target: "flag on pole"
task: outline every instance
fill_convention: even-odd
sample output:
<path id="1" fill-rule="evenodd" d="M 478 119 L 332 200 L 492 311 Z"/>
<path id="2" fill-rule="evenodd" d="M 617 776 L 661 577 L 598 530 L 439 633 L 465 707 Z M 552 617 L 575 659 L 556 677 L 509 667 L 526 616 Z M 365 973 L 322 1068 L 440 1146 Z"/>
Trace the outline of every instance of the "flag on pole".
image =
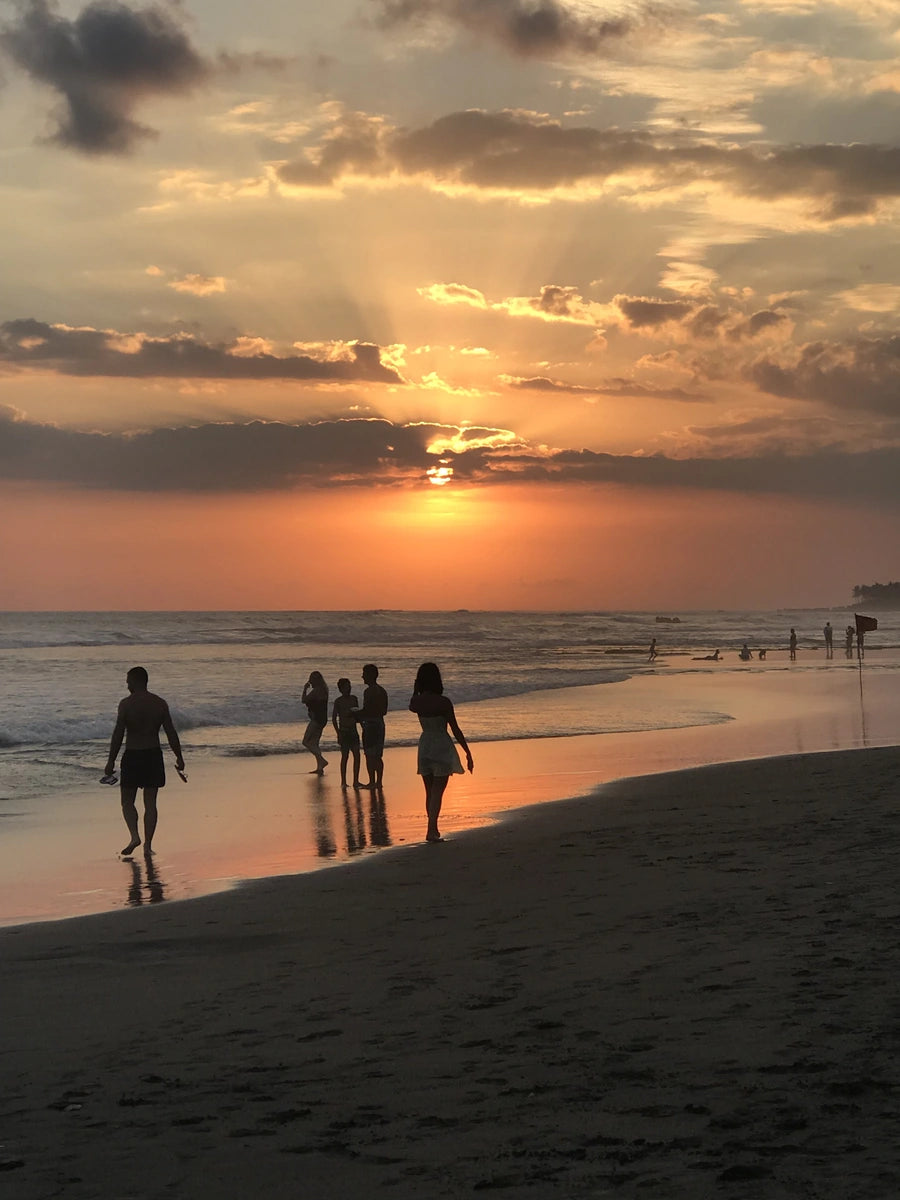
<path id="1" fill-rule="evenodd" d="M 877 630 L 878 626 L 878 619 L 858 614 L 855 614 L 856 630 L 857 636 L 872 631 Z"/>

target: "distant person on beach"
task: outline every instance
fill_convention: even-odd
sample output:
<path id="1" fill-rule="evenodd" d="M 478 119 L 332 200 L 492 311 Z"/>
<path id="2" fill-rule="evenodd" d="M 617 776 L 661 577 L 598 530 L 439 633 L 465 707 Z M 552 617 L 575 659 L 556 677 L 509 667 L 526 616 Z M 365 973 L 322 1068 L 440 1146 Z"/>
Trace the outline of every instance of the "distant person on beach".
<path id="1" fill-rule="evenodd" d="M 651 641 L 649 649 L 648 661 L 653 662 L 657 657 L 657 640 L 654 636 Z"/>
<path id="2" fill-rule="evenodd" d="M 451 774 L 465 774 L 456 749 L 448 731 L 447 725 L 466 754 L 468 771 L 472 773 L 474 765 L 473 758 L 465 738 L 456 720 L 453 704 L 443 693 L 443 685 L 439 668 L 432 661 L 420 665 L 408 709 L 418 715 L 422 732 L 419 738 L 417 772 L 422 776 L 425 793 L 427 822 L 426 841 L 439 843 L 442 839 L 438 826 L 444 791 Z"/>
<path id="3" fill-rule="evenodd" d="M 797 656 L 797 637 L 795 629 L 791 627 L 790 631 L 789 644 L 789 653 L 791 661 L 795 661 Z"/>
<path id="4" fill-rule="evenodd" d="M 829 620 L 827 621 L 823 630 L 826 653 L 826 658 L 833 658 L 833 628 Z"/>
<path id="5" fill-rule="evenodd" d="M 362 670 L 362 676 L 365 687 L 362 706 L 354 714 L 362 729 L 362 747 L 369 778 L 367 783 L 360 786 L 371 788 L 380 788 L 383 783 L 383 757 L 385 738 L 385 723 L 384 718 L 388 708 L 388 696 L 384 688 L 377 683 L 379 671 L 375 664 L 366 664 Z"/>
<path id="6" fill-rule="evenodd" d="M 301 700 L 308 712 L 308 723 L 302 741 L 302 746 L 316 757 L 316 766 L 313 773 L 322 775 L 328 761 L 322 756 L 319 746 L 321 736 L 328 719 L 328 689 L 321 672 L 315 670 L 310 673 L 308 681 L 304 684 Z"/>
<path id="7" fill-rule="evenodd" d="M 105 773 L 106 778 L 114 775 L 116 760 L 124 738 L 125 748 L 121 762 L 120 790 L 122 811 L 130 836 L 130 842 L 120 853 L 127 857 L 141 844 L 136 806 L 137 789 L 142 789 L 144 809 L 144 855 L 152 854 L 152 841 L 158 822 L 157 799 L 158 789 L 165 786 L 165 770 L 158 730 L 163 729 L 176 760 L 176 771 L 184 772 L 184 760 L 180 742 L 165 699 L 148 691 L 148 674 L 145 668 L 138 666 L 127 671 L 126 684 L 130 694 L 119 702 Z"/>
<path id="8" fill-rule="evenodd" d="M 752 653 L 749 648 L 747 643 L 745 642 L 739 652 L 739 656 L 742 661 L 750 661 L 752 658 Z"/>
<path id="9" fill-rule="evenodd" d="M 852 657 L 854 634 L 854 629 L 853 625 L 847 625 L 845 633 L 845 647 L 846 655 L 848 658 Z"/>
<path id="10" fill-rule="evenodd" d="M 697 656 L 693 658 L 693 661 L 714 661 L 718 662 L 720 659 L 720 650 L 718 648 L 713 654 L 705 656 Z"/>
<path id="11" fill-rule="evenodd" d="M 761 648 L 758 652 L 758 659 L 761 661 L 766 660 L 767 652 L 766 648 Z"/>
<path id="12" fill-rule="evenodd" d="M 332 711 L 332 722 L 341 753 L 340 766 L 341 788 L 347 788 L 347 768 L 348 760 L 352 755 L 353 765 L 352 787 L 359 788 L 360 750 L 360 739 L 353 711 L 358 708 L 358 699 L 351 691 L 351 681 L 345 677 L 337 680 L 339 694 L 334 701 Z"/>

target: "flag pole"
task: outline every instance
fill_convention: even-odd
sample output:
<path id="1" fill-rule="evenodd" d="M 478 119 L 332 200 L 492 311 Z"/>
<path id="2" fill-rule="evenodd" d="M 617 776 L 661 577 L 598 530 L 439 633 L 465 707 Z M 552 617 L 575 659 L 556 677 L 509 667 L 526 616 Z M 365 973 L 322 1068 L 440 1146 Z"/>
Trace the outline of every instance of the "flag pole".
<path id="1" fill-rule="evenodd" d="M 859 680 L 862 742 L 863 747 L 867 747 L 867 740 L 866 717 L 864 704 L 863 673 L 864 642 L 865 632 L 877 629 L 878 625 L 877 619 L 859 614 L 855 614 L 857 645 L 857 653 L 859 672 Z"/>

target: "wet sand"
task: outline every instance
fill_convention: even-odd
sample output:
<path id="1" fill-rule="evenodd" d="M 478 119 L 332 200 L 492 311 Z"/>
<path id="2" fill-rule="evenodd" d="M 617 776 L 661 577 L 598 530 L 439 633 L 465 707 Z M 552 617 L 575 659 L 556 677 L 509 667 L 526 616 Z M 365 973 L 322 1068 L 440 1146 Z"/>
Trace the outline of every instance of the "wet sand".
<path id="1" fill-rule="evenodd" d="M 139 852 L 130 863 L 120 861 L 116 852 L 128 841 L 116 790 L 94 784 L 33 804 L 30 810 L 5 817 L 0 840 L 0 925 L 63 917 L 193 897 L 228 888 L 241 881 L 331 867 L 418 842 L 424 835 L 423 799 L 412 747 L 389 747 L 386 754 L 386 786 L 383 797 L 340 791 L 336 754 L 326 749 L 330 764 L 323 779 L 310 775 L 311 757 L 298 753 L 249 759 L 188 755 L 189 782 L 184 786 L 173 773 L 160 799 L 160 821 L 152 870 L 148 870 Z M 450 781 L 443 824 L 447 833 L 485 825 L 508 809 L 591 793 L 595 785 L 620 778 L 738 759 L 885 744 L 895 741 L 900 718 L 896 672 L 872 672 L 866 684 L 866 708 L 861 707 L 857 675 L 852 669 L 793 674 L 773 661 L 762 671 L 716 669 L 687 675 L 636 677 L 623 684 L 568 689 L 484 704 L 459 713 L 476 755 L 476 774 Z M 477 733 L 512 703 L 534 708 L 536 722 L 552 706 L 555 726 L 565 727 L 570 713 L 573 727 L 596 707 L 604 721 L 622 711 L 645 716 L 649 724 L 665 718 L 720 721 L 691 727 L 508 742 L 479 742 Z"/>
<path id="2" fill-rule="evenodd" d="M 343 869 L 272 879 L 192 901 L 0 930 L 4 978 L 3 1034 L 4 1120 L 0 1165 L 17 1200 L 180 1197 L 455 1198 L 485 1191 L 509 1197 L 814 1198 L 895 1197 L 900 1191 L 897 1084 L 898 871 L 897 748 L 761 760 L 627 780 L 580 799 L 542 806 L 435 846 L 413 844 Z"/>

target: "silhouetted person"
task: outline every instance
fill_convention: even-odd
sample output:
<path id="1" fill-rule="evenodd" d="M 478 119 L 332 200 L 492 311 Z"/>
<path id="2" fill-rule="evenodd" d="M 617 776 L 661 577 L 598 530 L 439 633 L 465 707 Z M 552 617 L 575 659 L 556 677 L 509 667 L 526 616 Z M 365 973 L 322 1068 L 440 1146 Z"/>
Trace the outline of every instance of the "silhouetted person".
<path id="1" fill-rule="evenodd" d="M 854 634 L 854 629 L 853 625 L 847 625 L 845 633 L 845 647 L 846 655 L 848 658 L 852 657 Z"/>
<path id="2" fill-rule="evenodd" d="M 713 654 L 704 656 L 697 656 L 693 658 L 693 661 L 713 661 L 718 662 L 720 659 L 720 650 L 717 648 Z"/>
<path id="3" fill-rule="evenodd" d="M 383 757 L 385 738 L 385 724 L 384 719 L 388 706 L 388 696 L 384 688 L 377 683 L 378 669 L 375 664 L 367 664 L 363 667 L 362 676 L 365 686 L 362 706 L 354 713 L 362 728 L 362 747 L 369 778 L 366 787 L 381 787 L 383 782 Z"/>
<path id="4" fill-rule="evenodd" d="M 303 747 L 316 757 L 316 767 L 313 773 L 323 775 L 327 761 L 320 752 L 319 745 L 321 736 L 328 719 L 328 688 L 320 671 L 311 671 L 308 681 L 304 685 L 301 699 L 308 712 L 308 723 L 302 741 Z"/>
<path id="5" fill-rule="evenodd" d="M 347 788 L 347 768 L 348 760 L 352 755 L 353 763 L 353 787 L 359 787 L 360 749 L 360 739 L 355 717 L 353 713 L 358 707 L 358 699 L 351 691 L 351 681 L 345 677 L 337 680 L 339 694 L 334 701 L 332 709 L 332 722 L 341 752 L 340 765 L 341 786 Z"/>
<path id="6" fill-rule="evenodd" d="M 124 738 L 125 748 L 121 762 L 120 787 L 122 812 L 130 835 L 130 843 L 120 853 L 128 856 L 141 844 L 135 798 L 139 788 L 143 791 L 144 815 L 144 854 L 152 853 L 152 841 L 158 822 L 157 799 L 158 790 L 165 785 L 165 770 L 158 730 L 163 729 L 176 760 L 176 771 L 184 772 L 184 761 L 181 746 L 165 699 L 148 691 L 148 674 L 145 668 L 137 666 L 130 669 L 125 677 L 129 695 L 120 701 L 110 746 L 105 775 L 113 776 L 117 756 Z"/>
<path id="7" fill-rule="evenodd" d="M 797 636 L 794 628 L 791 627 L 789 641 L 789 652 L 791 661 L 795 661 L 797 656 Z"/>
<path id="8" fill-rule="evenodd" d="M 826 653 L 826 658 L 833 658 L 833 628 L 831 625 L 830 621 L 827 621 L 823 630 Z"/>
<path id="9" fill-rule="evenodd" d="M 739 652 L 739 656 L 742 661 L 750 661 L 752 658 L 752 654 L 746 642 L 745 642 Z"/>
<path id="10" fill-rule="evenodd" d="M 657 657 L 657 640 L 654 636 L 651 641 L 649 649 L 648 660 L 649 662 L 653 662 Z"/>
<path id="11" fill-rule="evenodd" d="M 758 652 L 758 659 L 761 661 L 766 660 L 767 652 L 766 648 L 761 648 Z"/>
<path id="12" fill-rule="evenodd" d="M 471 752 L 456 719 L 452 702 L 444 695 L 441 674 L 436 664 L 427 661 L 421 665 L 417 674 L 409 708 L 418 715 L 422 731 L 419 739 L 417 772 L 422 776 L 425 792 L 427 823 L 426 842 L 442 841 L 438 825 L 443 796 L 450 774 L 464 774 L 458 754 L 448 731 L 447 725 L 466 754 L 468 771 L 472 773 L 474 764 Z"/>

